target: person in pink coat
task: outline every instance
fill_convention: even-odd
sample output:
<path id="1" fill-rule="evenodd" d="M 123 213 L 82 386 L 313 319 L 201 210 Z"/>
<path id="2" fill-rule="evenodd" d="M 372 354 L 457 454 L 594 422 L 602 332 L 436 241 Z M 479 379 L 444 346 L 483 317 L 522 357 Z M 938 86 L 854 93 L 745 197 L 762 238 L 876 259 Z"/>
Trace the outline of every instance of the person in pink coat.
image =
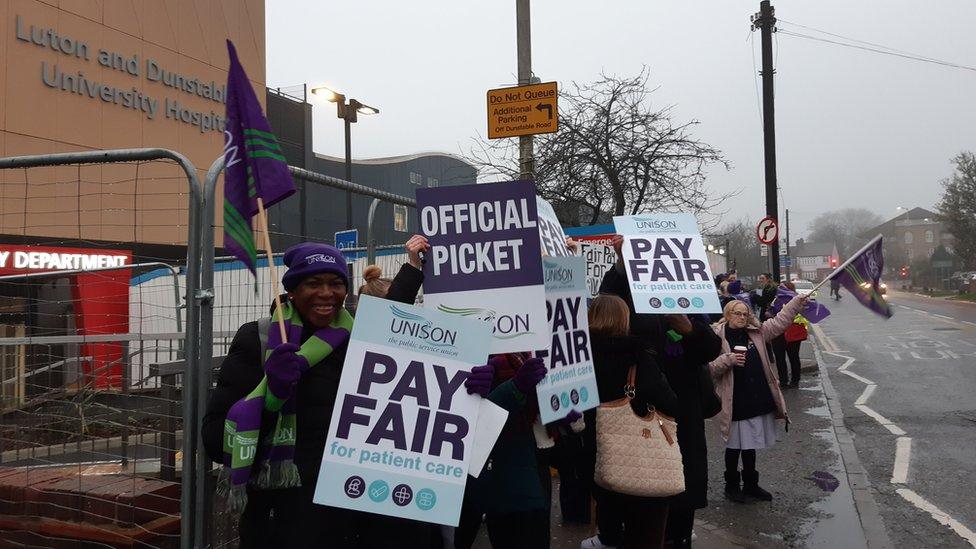
<path id="1" fill-rule="evenodd" d="M 723 318 L 712 327 L 723 341 L 721 354 L 709 364 L 717 392 L 722 402 L 722 411 L 713 419 L 719 424 L 722 436 L 726 443 L 725 462 L 725 494 L 728 499 L 741 503 L 747 502 L 747 496 L 770 502 L 772 495 L 758 485 L 759 476 L 756 466 L 756 450 L 770 447 L 775 443 L 777 434 L 776 419 L 789 421 L 776 370 L 768 354 L 768 343 L 781 334 L 790 326 L 795 315 L 803 309 L 807 297 L 797 296 L 784 306 L 774 318 L 761 322 L 756 318 L 747 304 L 738 300 L 727 303 L 723 311 Z M 742 463 L 741 476 L 738 467 L 740 456 Z"/>

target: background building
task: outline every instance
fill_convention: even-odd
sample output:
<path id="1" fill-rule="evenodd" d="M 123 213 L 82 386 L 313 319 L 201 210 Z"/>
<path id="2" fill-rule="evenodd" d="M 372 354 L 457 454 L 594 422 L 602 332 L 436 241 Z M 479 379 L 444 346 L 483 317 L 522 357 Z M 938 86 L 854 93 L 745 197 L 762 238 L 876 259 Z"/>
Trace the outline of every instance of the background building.
<path id="1" fill-rule="evenodd" d="M 838 266 L 840 260 L 836 243 L 812 242 L 806 242 L 802 239 L 798 239 L 796 243 L 790 250 L 793 258 L 793 270 L 798 278 L 815 282 L 822 280 Z"/>
<path id="2" fill-rule="evenodd" d="M 917 206 L 892 219 L 865 232 L 862 236 L 869 238 L 879 234 L 884 235 L 884 251 L 887 270 L 893 271 L 917 261 L 928 261 L 939 246 L 944 246 L 951 255 L 954 247 L 954 237 L 938 219 L 938 213 Z"/>

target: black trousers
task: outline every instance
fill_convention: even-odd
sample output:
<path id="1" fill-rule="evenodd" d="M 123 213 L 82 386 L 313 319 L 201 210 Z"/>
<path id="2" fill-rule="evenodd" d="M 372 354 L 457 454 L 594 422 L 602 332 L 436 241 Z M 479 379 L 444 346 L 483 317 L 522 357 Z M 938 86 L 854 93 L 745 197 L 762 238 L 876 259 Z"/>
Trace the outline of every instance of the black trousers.
<path id="1" fill-rule="evenodd" d="M 790 383 L 795 385 L 799 383 L 801 363 L 799 353 L 801 341 L 788 342 L 782 335 L 772 341 L 773 349 L 780 382 L 784 384 Z M 790 369 L 791 377 L 787 377 L 787 356 L 790 363 Z"/>
<path id="2" fill-rule="evenodd" d="M 328 547 L 356 549 L 436 549 L 442 546 L 439 527 L 427 523 L 319 505 L 312 503 L 314 485 L 279 490 L 249 491 L 249 501 L 239 521 L 240 549 L 286 548 L 295 549 Z"/>
<path id="3" fill-rule="evenodd" d="M 643 498 L 619 494 L 594 486 L 594 494 L 597 505 L 597 520 L 600 541 L 606 545 L 612 545 L 622 549 L 651 549 L 663 547 L 669 509 L 669 500 L 665 498 Z"/>

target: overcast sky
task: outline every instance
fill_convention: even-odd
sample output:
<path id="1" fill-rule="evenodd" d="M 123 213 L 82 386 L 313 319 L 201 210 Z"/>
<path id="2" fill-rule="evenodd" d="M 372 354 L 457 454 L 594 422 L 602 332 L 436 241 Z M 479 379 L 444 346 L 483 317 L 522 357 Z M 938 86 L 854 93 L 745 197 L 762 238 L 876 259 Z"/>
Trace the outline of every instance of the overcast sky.
<path id="1" fill-rule="evenodd" d="M 951 174 L 950 159 L 962 150 L 976 150 L 976 71 L 950 68 L 779 34 L 776 39 L 776 136 L 781 205 L 791 209 L 792 239 L 803 235 L 811 218 L 824 211 L 848 206 L 865 207 L 888 219 L 897 214 L 896 207 L 933 206 L 941 195 L 941 180 Z M 485 90 L 516 81 L 515 0 L 472 1 L 440 0 L 338 2 L 314 0 L 276 0 L 267 3 L 267 82 L 270 87 L 325 83 L 381 110 L 379 115 L 362 118 L 353 128 L 353 157 L 362 158 L 399 155 L 422 151 L 467 152 L 473 136 L 486 133 Z M 716 192 L 743 191 L 728 204 L 726 219 L 758 220 L 764 213 L 762 128 L 758 98 L 759 34 L 749 32 L 749 16 L 758 10 L 759 1 L 533 0 L 532 5 L 533 70 L 544 81 L 592 81 L 602 71 L 630 77 L 649 66 L 655 106 L 673 105 L 676 121 L 699 119 L 696 136 L 723 151 L 733 168 L 711 170 L 709 184 Z M 774 0 L 780 29 L 832 40 L 842 40 L 797 25 L 962 65 L 976 67 L 976 4 L 967 0 L 914 1 L 904 0 L 816 1 Z M 337 156 L 343 155 L 342 126 L 331 103 L 315 105 L 314 151 Z"/>

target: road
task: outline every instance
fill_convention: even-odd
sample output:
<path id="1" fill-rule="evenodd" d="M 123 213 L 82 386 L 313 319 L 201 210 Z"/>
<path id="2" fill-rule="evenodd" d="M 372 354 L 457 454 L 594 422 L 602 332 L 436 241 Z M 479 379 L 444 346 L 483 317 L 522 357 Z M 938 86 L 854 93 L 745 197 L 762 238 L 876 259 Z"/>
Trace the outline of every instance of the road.
<path id="1" fill-rule="evenodd" d="M 820 355 L 842 404 L 844 424 L 853 436 L 857 454 L 868 475 L 884 522 L 894 547 L 976 547 L 976 388 L 976 305 L 925 297 L 893 290 L 889 298 L 896 313 L 888 321 L 868 311 L 849 296 L 839 302 L 826 302 L 834 314 L 821 324 Z"/>

